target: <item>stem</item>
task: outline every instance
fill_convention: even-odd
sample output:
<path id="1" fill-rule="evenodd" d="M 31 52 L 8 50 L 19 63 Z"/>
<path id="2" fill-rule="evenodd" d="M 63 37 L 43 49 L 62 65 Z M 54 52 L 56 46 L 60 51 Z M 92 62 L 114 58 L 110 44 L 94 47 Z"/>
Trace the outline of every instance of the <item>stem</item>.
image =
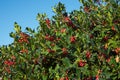
<path id="1" fill-rule="evenodd" d="M 80 74 L 80 79 L 82 80 L 82 71 Z"/>

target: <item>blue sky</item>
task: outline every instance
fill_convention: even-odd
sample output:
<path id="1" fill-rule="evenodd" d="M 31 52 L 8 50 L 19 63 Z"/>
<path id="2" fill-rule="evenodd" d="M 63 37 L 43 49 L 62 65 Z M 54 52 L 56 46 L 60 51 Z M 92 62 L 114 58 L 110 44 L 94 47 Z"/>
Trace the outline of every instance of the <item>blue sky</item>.
<path id="1" fill-rule="evenodd" d="M 0 0 L 0 46 L 5 45 L 7 45 L 13 42 L 13 39 L 9 37 L 9 33 L 13 31 L 14 31 L 14 22 L 16 22 L 21 26 L 24 31 L 25 29 L 25 27 L 31 27 L 32 29 L 36 29 L 38 25 L 38 23 L 36 19 L 37 13 L 46 13 L 50 18 L 53 15 L 52 8 L 55 4 L 56 5 L 59 1 L 63 3 L 64 3 L 68 12 L 69 12 L 75 9 L 79 9 L 80 5 L 79 1 L 77 0 Z"/>

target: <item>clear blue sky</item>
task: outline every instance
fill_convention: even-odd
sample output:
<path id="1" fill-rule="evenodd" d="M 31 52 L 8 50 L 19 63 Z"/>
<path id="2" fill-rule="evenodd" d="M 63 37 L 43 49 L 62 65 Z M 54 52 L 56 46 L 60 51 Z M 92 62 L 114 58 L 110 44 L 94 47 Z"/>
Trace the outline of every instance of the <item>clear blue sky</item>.
<path id="1" fill-rule="evenodd" d="M 13 39 L 9 37 L 9 33 L 13 31 L 14 31 L 14 26 L 13 26 L 15 21 L 16 22 L 21 26 L 24 31 L 25 29 L 25 27 L 31 27 L 32 29 L 36 29 L 38 25 L 38 23 L 36 19 L 37 13 L 46 13 L 50 18 L 53 14 L 52 9 L 52 7 L 60 1 L 60 2 L 64 3 L 68 12 L 69 12 L 75 9 L 79 9 L 80 5 L 79 1 L 77 0 L 0 0 L 0 46 L 3 45 L 7 45 L 13 42 Z"/>

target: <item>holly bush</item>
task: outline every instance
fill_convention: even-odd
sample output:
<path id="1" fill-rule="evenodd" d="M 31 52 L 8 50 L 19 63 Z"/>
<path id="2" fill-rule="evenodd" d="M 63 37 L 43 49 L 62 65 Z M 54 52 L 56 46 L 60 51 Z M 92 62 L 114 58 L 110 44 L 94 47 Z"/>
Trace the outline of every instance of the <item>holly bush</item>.
<path id="1" fill-rule="evenodd" d="M 4 45 L 0 47 L 0 76 L 1 76 L 3 80 L 119 80 L 120 78 L 120 59 L 119 61 L 120 53 L 120 1 L 118 0 L 78 0 L 83 4 L 81 5 L 79 10 L 75 10 L 71 12 L 70 13 L 66 12 L 65 5 L 60 2 L 52 8 L 55 15 L 53 15 L 51 19 L 46 16 L 48 15 L 44 14 L 38 14 L 37 17 L 39 24 L 38 28 L 35 30 L 28 27 L 26 27 L 26 31 L 24 33 L 21 29 L 21 26 L 19 25 L 15 22 L 14 25 L 15 32 L 11 32 L 10 35 L 14 40 L 14 42 L 8 45 Z"/>

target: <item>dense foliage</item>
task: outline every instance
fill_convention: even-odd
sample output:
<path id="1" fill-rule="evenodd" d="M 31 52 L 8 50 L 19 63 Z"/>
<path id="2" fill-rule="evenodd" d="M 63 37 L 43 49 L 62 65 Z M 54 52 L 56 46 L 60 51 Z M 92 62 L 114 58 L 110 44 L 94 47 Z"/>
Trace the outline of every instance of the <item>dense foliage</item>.
<path id="1" fill-rule="evenodd" d="M 46 14 L 39 14 L 37 15 L 37 19 L 39 22 L 39 27 L 35 30 L 30 29 L 32 28 L 27 27 L 25 32 L 22 31 L 20 26 L 15 22 L 14 27 L 15 25 L 15 32 L 11 32 L 10 35 L 13 39 L 14 37 L 14 42 L 9 45 L 0 47 L 0 75 L 3 79 L 4 80 L 119 80 L 120 78 L 120 59 L 119 61 L 120 53 L 120 1 L 118 0 L 81 0 L 79 1 L 83 4 L 82 5 L 79 10 L 75 10 L 70 13 L 67 13 L 64 4 L 63 4 L 59 2 L 53 9 L 53 10 L 55 14 L 51 19 L 47 18 Z"/>

